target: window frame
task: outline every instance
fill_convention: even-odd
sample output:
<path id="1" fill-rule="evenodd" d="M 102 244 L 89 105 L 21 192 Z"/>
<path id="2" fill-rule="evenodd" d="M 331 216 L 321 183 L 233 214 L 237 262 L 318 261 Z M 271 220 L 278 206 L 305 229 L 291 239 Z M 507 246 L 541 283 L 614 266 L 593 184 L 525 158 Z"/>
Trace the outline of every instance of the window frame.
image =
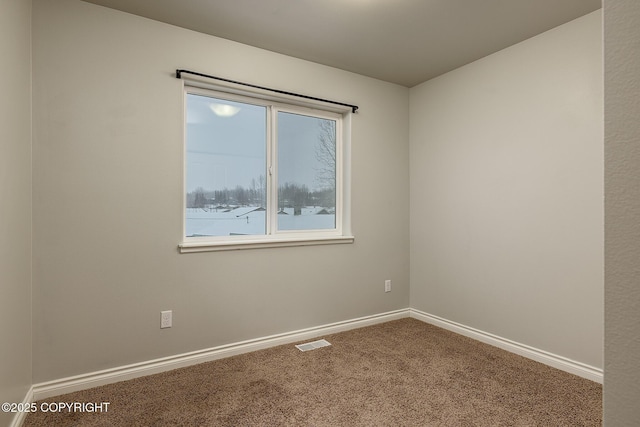
<path id="1" fill-rule="evenodd" d="M 352 111 L 346 108 L 324 105 L 316 101 L 310 102 L 266 95 L 258 92 L 239 91 L 232 88 L 188 83 L 183 81 L 182 89 L 183 105 L 183 177 L 182 198 L 183 202 L 182 241 L 178 246 L 181 253 L 278 247 L 353 243 L 354 239 L 350 232 L 350 181 L 349 166 L 351 117 Z M 187 189 L 187 103 L 189 94 L 262 106 L 266 108 L 266 158 L 265 171 L 267 192 L 266 200 L 265 235 L 230 236 L 204 236 L 186 237 Z M 316 230 L 279 230 L 277 210 L 278 204 L 278 151 L 277 118 L 279 112 L 308 116 L 321 119 L 335 120 L 336 128 L 336 185 L 335 228 Z"/>

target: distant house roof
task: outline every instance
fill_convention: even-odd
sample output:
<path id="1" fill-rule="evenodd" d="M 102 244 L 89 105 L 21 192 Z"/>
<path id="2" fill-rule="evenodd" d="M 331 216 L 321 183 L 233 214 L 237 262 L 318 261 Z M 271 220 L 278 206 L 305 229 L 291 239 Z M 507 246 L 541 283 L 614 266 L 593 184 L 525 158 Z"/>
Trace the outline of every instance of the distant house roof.
<path id="1" fill-rule="evenodd" d="M 244 207 L 240 208 L 233 209 L 233 213 L 238 217 L 244 216 L 250 214 L 248 213 L 254 212 L 265 211 L 265 208 L 261 207 Z"/>

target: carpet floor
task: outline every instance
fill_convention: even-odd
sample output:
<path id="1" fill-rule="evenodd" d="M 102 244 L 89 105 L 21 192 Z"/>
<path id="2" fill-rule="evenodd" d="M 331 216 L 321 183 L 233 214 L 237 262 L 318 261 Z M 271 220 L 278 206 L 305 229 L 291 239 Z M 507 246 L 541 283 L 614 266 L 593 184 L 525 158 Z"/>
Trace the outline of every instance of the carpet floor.
<path id="1" fill-rule="evenodd" d="M 600 426 L 602 422 L 602 388 L 599 384 L 414 319 L 408 318 L 321 337 L 332 345 L 302 353 L 292 345 L 285 345 L 64 395 L 37 402 L 109 402 L 108 412 L 89 412 L 31 413 L 25 418 L 24 427 L 41 426 Z"/>

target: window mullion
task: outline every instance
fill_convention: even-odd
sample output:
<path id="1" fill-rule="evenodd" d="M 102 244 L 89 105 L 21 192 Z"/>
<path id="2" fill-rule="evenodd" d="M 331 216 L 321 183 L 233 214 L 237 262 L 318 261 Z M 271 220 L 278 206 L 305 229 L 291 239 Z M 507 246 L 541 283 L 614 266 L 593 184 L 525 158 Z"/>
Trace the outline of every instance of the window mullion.
<path id="1" fill-rule="evenodd" d="M 267 184 L 268 188 L 267 193 L 267 234 L 272 235 L 276 233 L 277 229 L 277 200 L 278 196 L 277 191 L 277 123 L 277 110 L 272 106 L 268 106 L 267 134 Z"/>

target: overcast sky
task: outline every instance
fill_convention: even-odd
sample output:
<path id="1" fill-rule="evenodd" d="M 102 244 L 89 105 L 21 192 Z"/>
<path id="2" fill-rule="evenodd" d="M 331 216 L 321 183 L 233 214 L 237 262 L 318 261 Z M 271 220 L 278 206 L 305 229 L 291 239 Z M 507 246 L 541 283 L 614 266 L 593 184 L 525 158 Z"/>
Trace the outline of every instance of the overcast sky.
<path id="1" fill-rule="evenodd" d="M 252 179 L 266 174 L 266 107 L 245 104 L 197 95 L 189 94 L 187 100 L 187 193 L 201 187 L 207 190 L 230 189 L 239 185 L 250 189 Z M 316 145 L 321 132 L 319 124 L 320 119 L 296 114 L 280 113 L 278 130 L 279 158 L 279 183 L 287 182 L 307 185 L 311 191 L 319 187 L 316 172 L 320 166 L 315 156 Z M 211 108 L 211 104 L 224 105 L 223 109 L 237 110 L 235 115 L 228 117 L 217 116 Z"/>

